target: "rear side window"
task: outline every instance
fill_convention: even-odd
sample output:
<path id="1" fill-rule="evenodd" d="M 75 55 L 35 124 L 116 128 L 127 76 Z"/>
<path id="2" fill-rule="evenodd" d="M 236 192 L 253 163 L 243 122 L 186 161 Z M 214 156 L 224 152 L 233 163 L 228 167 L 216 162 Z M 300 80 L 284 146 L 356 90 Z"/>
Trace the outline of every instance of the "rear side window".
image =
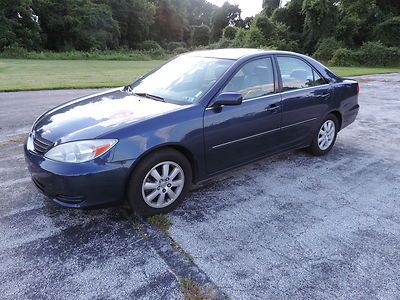
<path id="1" fill-rule="evenodd" d="M 242 94 L 244 100 L 254 98 L 265 96 L 271 94 L 275 93 L 274 83 L 274 79 L 272 62 L 271 58 L 264 58 L 249 62 L 239 69 L 239 70 L 234 76 L 228 83 L 222 92 L 237 92 Z"/>
<path id="2" fill-rule="evenodd" d="M 310 87 L 321 85 L 326 83 L 324 79 L 312 68 L 308 64 L 301 60 L 293 57 L 277 57 L 278 62 L 281 74 L 283 87 L 283 91 L 287 91 Z"/>

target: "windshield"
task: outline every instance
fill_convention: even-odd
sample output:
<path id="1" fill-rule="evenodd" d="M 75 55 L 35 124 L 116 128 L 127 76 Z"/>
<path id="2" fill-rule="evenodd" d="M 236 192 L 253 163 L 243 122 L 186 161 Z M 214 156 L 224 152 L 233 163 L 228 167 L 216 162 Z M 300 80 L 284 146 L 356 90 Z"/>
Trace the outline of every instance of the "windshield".
<path id="1" fill-rule="evenodd" d="M 153 73 L 137 81 L 132 84 L 132 92 L 141 95 L 149 95 L 170 102 L 181 104 L 190 104 L 198 102 L 200 99 L 234 62 L 233 60 L 189 56 L 185 55 L 176 58 L 161 67 Z"/>

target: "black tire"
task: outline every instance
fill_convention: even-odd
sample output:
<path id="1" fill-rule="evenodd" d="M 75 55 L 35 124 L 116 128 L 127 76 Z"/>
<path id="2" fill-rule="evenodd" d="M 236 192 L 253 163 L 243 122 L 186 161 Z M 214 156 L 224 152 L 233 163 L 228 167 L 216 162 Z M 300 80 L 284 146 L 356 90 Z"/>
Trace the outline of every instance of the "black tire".
<path id="1" fill-rule="evenodd" d="M 308 149 L 310 153 L 316 156 L 321 156 L 326 154 L 331 150 L 334 145 L 336 140 L 339 127 L 339 123 L 337 118 L 334 114 L 330 114 L 321 122 L 316 131 L 313 135 L 313 138 L 311 146 Z M 330 120 L 335 124 L 334 132 L 334 136 L 332 141 L 328 148 L 324 149 L 321 149 L 320 144 L 319 146 L 318 140 L 320 136 L 320 131 L 323 125 Z"/>
<path id="2" fill-rule="evenodd" d="M 190 163 L 184 155 L 177 151 L 171 148 L 165 148 L 151 153 L 142 160 L 134 169 L 128 184 L 128 194 L 127 196 L 130 207 L 139 214 L 145 217 L 152 216 L 158 214 L 163 214 L 171 211 L 181 204 L 190 188 L 192 180 L 192 171 Z M 151 206 L 146 202 L 142 192 L 142 186 L 146 177 L 152 168 L 163 162 L 173 162 L 179 166 L 183 172 L 184 176 L 184 185 L 178 197 L 171 203 L 167 207 L 157 208 Z M 160 189 L 164 192 L 164 187 Z M 150 204 L 156 205 L 155 204 L 150 201 Z M 168 199 L 170 196 L 164 196 Z M 155 201 L 158 199 L 158 198 L 151 201 Z"/>

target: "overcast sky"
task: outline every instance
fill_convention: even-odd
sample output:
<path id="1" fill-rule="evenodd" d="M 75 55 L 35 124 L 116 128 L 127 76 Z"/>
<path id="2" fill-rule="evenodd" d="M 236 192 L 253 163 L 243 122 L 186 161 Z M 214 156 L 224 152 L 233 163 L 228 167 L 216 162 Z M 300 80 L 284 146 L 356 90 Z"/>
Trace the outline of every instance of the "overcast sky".
<path id="1" fill-rule="evenodd" d="M 242 17 L 252 16 L 258 13 L 262 10 L 262 0 L 229 0 L 227 1 L 233 4 L 238 4 L 240 8 L 242 11 Z M 226 0 L 208 0 L 208 1 L 217 5 L 221 6 Z"/>

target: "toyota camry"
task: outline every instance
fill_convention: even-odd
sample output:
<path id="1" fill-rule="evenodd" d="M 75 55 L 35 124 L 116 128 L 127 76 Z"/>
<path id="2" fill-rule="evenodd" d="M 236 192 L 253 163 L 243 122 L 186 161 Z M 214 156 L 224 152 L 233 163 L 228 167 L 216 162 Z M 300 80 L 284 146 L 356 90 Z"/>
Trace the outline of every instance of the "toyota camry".
<path id="1" fill-rule="evenodd" d="M 313 155 L 325 155 L 332 149 L 338 133 L 355 120 L 359 109 L 358 100 L 359 86 L 356 81 L 339 77 L 322 64 L 309 57 L 291 52 L 248 49 L 222 49 L 198 51 L 181 55 L 172 59 L 126 86 L 87 97 L 77 99 L 50 110 L 36 120 L 24 146 L 26 160 L 34 183 L 39 190 L 59 204 L 68 207 L 84 208 L 116 203 L 126 200 L 134 210 L 145 216 L 169 212 L 181 203 L 192 184 L 264 157 L 292 149 L 307 148 Z"/>

